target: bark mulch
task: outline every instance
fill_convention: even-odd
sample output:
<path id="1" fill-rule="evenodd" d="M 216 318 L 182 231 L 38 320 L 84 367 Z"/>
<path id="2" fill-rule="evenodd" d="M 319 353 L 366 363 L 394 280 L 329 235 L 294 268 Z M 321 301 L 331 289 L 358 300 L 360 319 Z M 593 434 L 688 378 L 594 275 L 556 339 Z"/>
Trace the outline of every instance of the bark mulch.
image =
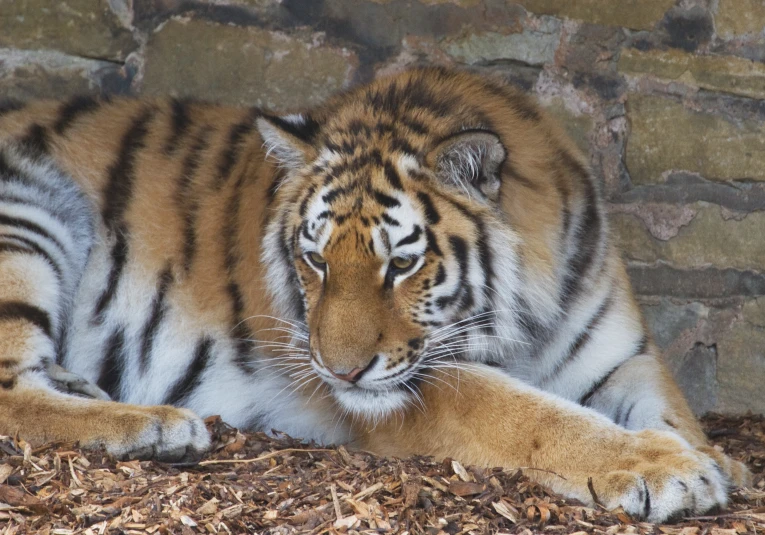
<path id="1" fill-rule="evenodd" d="M 710 417 L 704 421 L 712 440 L 732 456 L 747 463 L 755 473 L 754 488 L 734 492 L 729 509 L 714 515 L 682 519 L 676 524 L 658 525 L 636 522 L 622 512 L 593 509 L 552 494 L 515 471 L 475 469 L 452 461 L 436 462 L 428 458 L 385 460 L 368 454 L 347 452 L 344 448 L 316 448 L 286 437 L 273 439 L 261 434 L 244 435 L 213 418 L 207 422 L 215 437 L 215 451 L 197 466 L 175 466 L 153 462 L 117 462 L 100 453 L 84 452 L 65 443 L 34 448 L 20 440 L 0 436 L 0 534 L 34 533 L 48 535 L 89 534 L 298 533 L 422 533 L 431 534 L 486 533 L 547 533 L 551 535 L 574 533 L 629 533 L 734 535 L 738 533 L 765 533 L 765 417 L 751 415 L 738 418 Z"/>

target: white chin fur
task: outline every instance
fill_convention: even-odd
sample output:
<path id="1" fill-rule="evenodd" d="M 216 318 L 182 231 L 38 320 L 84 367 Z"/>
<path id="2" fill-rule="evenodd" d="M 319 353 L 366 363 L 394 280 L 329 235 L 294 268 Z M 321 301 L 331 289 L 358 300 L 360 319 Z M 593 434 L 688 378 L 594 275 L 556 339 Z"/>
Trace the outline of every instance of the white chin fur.
<path id="1" fill-rule="evenodd" d="M 366 390 L 355 388 L 348 389 L 334 389 L 334 396 L 341 407 L 353 415 L 368 420 L 376 422 L 385 418 L 391 414 L 404 409 L 410 402 L 410 395 L 398 389 L 388 391 Z"/>

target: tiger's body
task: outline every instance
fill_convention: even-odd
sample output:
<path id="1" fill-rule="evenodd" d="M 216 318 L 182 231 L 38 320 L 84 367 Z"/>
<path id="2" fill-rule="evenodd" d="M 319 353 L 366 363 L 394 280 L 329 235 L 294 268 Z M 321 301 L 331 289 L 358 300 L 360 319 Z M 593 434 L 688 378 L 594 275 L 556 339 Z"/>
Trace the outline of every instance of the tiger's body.
<path id="1" fill-rule="evenodd" d="M 616 250 L 611 245 L 598 187 L 575 148 L 532 102 L 502 84 L 465 73 L 423 68 L 341 94 L 310 113 L 277 118 L 257 111 L 174 100 L 77 99 L 0 107 L 0 431 L 35 440 L 76 440 L 123 455 L 176 459 L 203 452 L 210 442 L 199 417 L 214 414 L 243 429 L 277 430 L 326 443 L 348 443 L 389 455 L 430 454 L 479 464 L 529 467 L 529 475 L 568 495 L 590 502 L 589 477 L 603 503 L 656 521 L 726 503 L 726 485 L 747 483 L 747 469 L 712 449 L 650 341 Z M 102 399 L 90 399 L 68 393 L 68 388 Z"/>

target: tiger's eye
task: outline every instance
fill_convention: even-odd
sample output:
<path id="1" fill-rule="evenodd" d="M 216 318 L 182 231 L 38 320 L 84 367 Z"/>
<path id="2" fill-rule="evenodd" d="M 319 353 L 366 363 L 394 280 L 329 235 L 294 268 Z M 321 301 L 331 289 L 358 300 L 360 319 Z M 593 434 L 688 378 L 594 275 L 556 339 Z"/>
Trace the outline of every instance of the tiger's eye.
<path id="1" fill-rule="evenodd" d="M 409 257 L 393 257 L 392 262 L 393 266 L 398 269 L 403 270 L 410 268 L 414 263 L 416 259 Z"/>
<path id="2" fill-rule="evenodd" d="M 308 255 L 314 264 L 322 266 L 327 263 L 326 262 L 326 261 L 320 254 L 313 252 Z"/>

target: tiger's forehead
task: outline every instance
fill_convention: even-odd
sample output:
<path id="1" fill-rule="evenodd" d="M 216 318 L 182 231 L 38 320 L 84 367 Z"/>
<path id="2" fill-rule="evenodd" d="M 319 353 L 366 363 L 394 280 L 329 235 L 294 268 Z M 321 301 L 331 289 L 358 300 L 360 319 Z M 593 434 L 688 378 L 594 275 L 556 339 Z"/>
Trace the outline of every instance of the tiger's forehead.
<path id="1" fill-rule="evenodd" d="M 302 230 L 301 242 L 304 247 L 314 246 L 320 250 L 338 247 L 348 250 L 348 243 L 353 242 L 353 248 L 364 254 L 383 256 L 390 253 L 401 240 L 410 235 L 416 227 L 421 228 L 424 224 L 421 206 L 411 198 L 415 194 L 412 182 L 425 181 L 426 177 L 414 156 L 404 153 L 394 153 L 385 158 L 379 149 L 357 151 L 349 158 L 347 154 L 339 154 L 330 148 L 325 148 L 312 167 L 313 182 L 307 189 L 301 202 Z"/>

